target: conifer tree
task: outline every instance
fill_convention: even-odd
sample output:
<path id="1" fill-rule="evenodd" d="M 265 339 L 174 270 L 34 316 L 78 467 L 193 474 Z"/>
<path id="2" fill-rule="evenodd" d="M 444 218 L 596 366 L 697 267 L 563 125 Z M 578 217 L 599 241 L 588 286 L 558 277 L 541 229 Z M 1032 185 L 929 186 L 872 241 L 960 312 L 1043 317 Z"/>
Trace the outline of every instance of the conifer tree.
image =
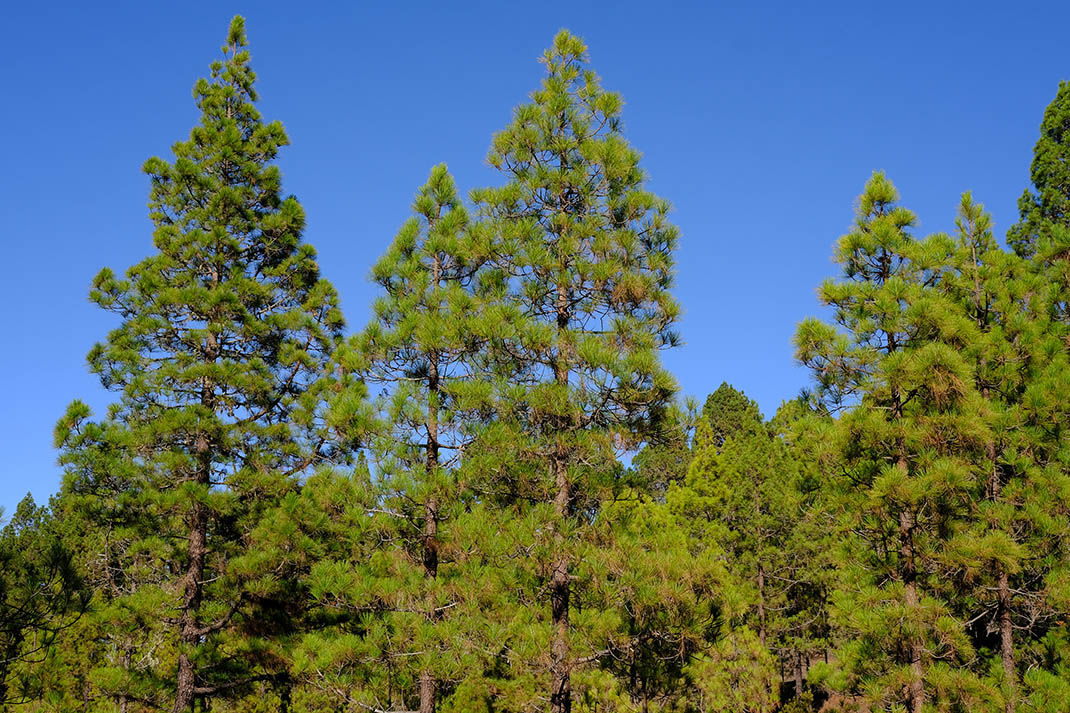
<path id="1" fill-rule="evenodd" d="M 13 516 L 0 531 L 0 710 L 9 704 L 30 702 L 42 691 L 24 674 L 27 667 L 45 661 L 57 637 L 77 624 L 88 602 L 88 591 L 84 586 L 68 544 L 64 539 L 52 513 L 48 508 L 38 507 L 28 494 L 19 504 Z"/>
<path id="2" fill-rule="evenodd" d="M 395 687 L 401 702 L 417 700 L 420 713 L 431 713 L 449 685 L 463 677 L 459 648 L 450 651 L 452 630 L 447 633 L 445 617 L 458 611 L 457 548 L 453 530 L 464 517 L 465 495 L 456 476 L 462 450 L 478 431 L 484 387 L 478 380 L 482 328 L 496 308 L 481 301 L 477 281 L 481 261 L 476 241 L 468 234 L 469 218 L 445 164 L 435 165 L 427 183 L 419 190 L 409 219 L 371 273 L 384 292 L 375 304 L 375 319 L 335 355 L 343 369 L 359 376 L 361 382 L 382 390 L 378 400 L 380 419 L 363 435 L 376 476 L 372 491 L 365 496 L 373 513 L 363 533 L 385 544 L 368 565 L 350 561 L 354 573 L 376 581 L 374 590 L 345 591 L 331 585 L 329 575 L 314 588 L 351 607 L 376 606 L 384 611 L 383 637 L 375 647 L 393 662 Z M 417 690 L 404 690 L 404 681 L 414 681 Z"/>
<path id="3" fill-rule="evenodd" d="M 848 506 L 843 530 L 856 535 L 845 539 L 845 575 L 835 596 L 834 612 L 851 639 L 839 652 L 848 686 L 883 706 L 898 701 L 912 713 L 920 713 L 930 698 L 948 706 L 971 707 L 990 701 L 993 694 L 962 666 L 973 657 L 973 648 L 942 589 L 945 572 L 967 564 L 948 561 L 947 540 L 963 528 L 980 479 L 975 465 L 990 435 L 985 423 L 985 404 L 974 388 L 971 366 L 962 353 L 977 338 L 973 323 L 931 286 L 946 270 L 947 237 L 917 241 L 908 234 L 916 218 L 897 204 L 898 194 L 889 180 L 879 172 L 865 185 L 854 229 L 838 241 L 837 260 L 843 267 L 843 281 L 827 281 L 820 289 L 821 301 L 833 307 L 838 328 L 812 319 L 802 323 L 796 337 L 798 359 L 813 370 L 821 394 L 834 406 L 852 405 L 840 420 Z"/>
<path id="4" fill-rule="evenodd" d="M 807 470 L 814 458 L 798 442 L 781 431 L 805 432 L 795 421 L 804 417 L 801 407 L 790 403 L 778 415 L 776 426 L 764 421 L 756 403 L 726 383 L 710 396 L 694 440 L 694 456 L 685 481 L 670 491 L 668 502 L 692 539 L 691 550 L 722 551 L 743 609 L 732 624 L 729 636 L 738 643 L 756 637 L 756 644 L 771 655 L 755 655 L 755 664 L 765 659 L 793 680 L 793 697 L 802 697 L 806 665 L 812 655 L 823 649 L 825 637 L 823 564 L 828 564 L 821 550 L 820 504 L 813 496 L 815 476 Z M 776 705 L 777 692 L 772 686 L 762 694 L 767 709 Z M 743 674 L 763 678 L 760 669 Z"/>
<path id="5" fill-rule="evenodd" d="M 686 482 L 693 495 L 690 501 L 705 500 L 707 506 L 693 515 L 712 517 L 721 534 L 715 536 L 724 545 L 733 569 L 745 570 L 740 579 L 754 587 L 756 612 L 755 629 L 763 646 L 767 644 L 767 612 L 770 607 L 766 579 L 773 568 L 769 560 L 784 544 L 782 528 L 790 526 L 782 498 L 790 484 L 790 477 L 780 472 L 785 462 L 755 403 L 730 385 L 723 384 L 707 400 L 702 423 L 696 433 L 694 448 L 695 453 Z"/>
<path id="6" fill-rule="evenodd" d="M 1046 260 L 1066 252 L 1070 243 L 1070 172 L 1070 82 L 1061 81 L 1054 99 L 1044 113 L 1030 171 L 1033 190 L 1026 189 L 1018 201 L 1020 221 L 1008 230 L 1008 243 L 1019 256 Z"/>
<path id="7" fill-rule="evenodd" d="M 667 222 L 668 204 L 644 190 L 638 154 L 621 135 L 619 95 L 603 90 L 595 73 L 587 67 L 586 48 L 580 39 L 562 30 L 542 59 L 548 73 L 529 103 L 515 109 L 513 123 L 494 138 L 488 161 L 506 177 L 505 185 L 472 193 L 494 235 L 497 266 L 509 285 L 508 299 L 518 317 L 495 346 L 509 375 L 497 410 L 504 424 L 513 424 L 513 439 L 502 450 L 513 463 L 498 481 L 512 480 L 512 505 L 536 518 L 540 552 L 545 552 L 545 599 L 537 603 L 549 616 L 546 633 L 549 710 L 557 713 L 571 711 L 573 671 L 599 660 L 598 645 L 575 636 L 576 595 L 589 584 L 577 569 L 577 551 L 591 517 L 596 517 L 607 487 L 621 470 L 612 462 L 619 449 L 636 449 L 651 435 L 677 387 L 658 361 L 657 351 L 676 342 L 671 327 L 680 310 L 669 293 L 677 231 Z"/>
<path id="8" fill-rule="evenodd" d="M 988 632 L 997 632 L 998 641 L 991 648 L 999 652 L 1005 713 L 1013 713 L 1022 702 L 1019 668 L 1043 670 L 1047 667 L 1021 649 L 1050 625 L 1054 615 L 1048 590 L 1061 574 L 1068 509 L 1051 492 L 1070 492 L 1064 468 L 1055 465 L 1062 447 L 1059 433 L 1068 419 L 1061 405 L 1066 386 L 1066 355 L 1058 335 L 1062 329 L 1050 320 L 1046 298 L 1052 286 L 1023 259 L 1000 248 L 991 233 L 991 217 L 966 192 L 959 208 L 957 245 L 951 259 L 956 269 L 945 277 L 942 286 L 978 326 L 978 338 L 965 353 L 973 360 L 976 386 L 987 402 L 991 439 L 985 444 L 983 499 L 978 502 L 974 527 L 964 533 L 954 546 L 963 550 L 962 560 L 973 559 L 979 566 L 963 569 L 970 619 L 977 622 L 974 637 L 984 646 Z"/>
<path id="9" fill-rule="evenodd" d="M 726 439 L 739 435 L 749 435 L 760 429 L 763 420 L 756 403 L 724 381 L 720 387 L 707 397 L 702 410 L 702 416 L 708 424 L 708 432 L 714 448 L 720 448 Z"/>
<path id="10" fill-rule="evenodd" d="M 815 701 L 815 693 L 810 685 L 810 668 L 827 660 L 831 636 L 828 603 L 835 567 L 834 551 L 833 500 L 829 481 L 838 455 L 829 447 L 834 423 L 823 410 L 814 408 L 802 398 L 783 403 L 769 425 L 778 441 L 782 442 L 785 464 L 781 471 L 791 486 L 782 501 L 785 515 L 790 524 L 779 554 L 780 569 L 773 576 L 784 592 L 784 608 L 775 611 L 777 653 L 782 675 L 792 680 L 792 691 L 797 707 L 811 707 Z"/>
<path id="11" fill-rule="evenodd" d="M 120 325 L 89 353 L 90 367 L 119 398 L 101 424 L 89 422 L 86 408 L 76 403 L 57 429 L 69 469 L 65 491 L 72 494 L 102 492 L 101 478 L 117 476 L 115 470 L 89 467 L 100 452 L 121 469 L 111 497 L 137 499 L 140 518 L 125 529 L 131 547 L 149 557 L 126 559 L 118 575 L 137 578 L 147 563 L 157 567 L 155 581 L 143 581 L 133 592 L 119 588 L 112 599 L 136 598 L 135 610 L 155 602 L 160 639 L 153 672 L 161 687 L 150 704 L 180 713 L 217 696 L 236 694 L 249 682 L 285 680 L 285 664 L 270 642 L 293 618 L 280 612 L 293 598 L 292 577 L 267 563 L 256 540 L 270 523 L 273 509 L 293 495 L 303 474 L 332 453 L 321 411 L 324 367 L 343 327 L 334 289 L 320 276 L 313 248 L 301 242 L 305 214 L 296 199 L 281 195 L 279 169 L 271 163 L 288 140 L 280 123 L 261 121 L 242 17 L 233 18 L 221 59 L 211 65 L 211 78 L 198 80 L 193 93 L 202 118 L 187 140 L 174 144 L 174 163 L 153 157 L 144 166 L 152 185 L 150 206 L 157 252 L 128 270 L 124 278 L 105 268 L 94 279 L 91 300 L 120 318 Z"/>

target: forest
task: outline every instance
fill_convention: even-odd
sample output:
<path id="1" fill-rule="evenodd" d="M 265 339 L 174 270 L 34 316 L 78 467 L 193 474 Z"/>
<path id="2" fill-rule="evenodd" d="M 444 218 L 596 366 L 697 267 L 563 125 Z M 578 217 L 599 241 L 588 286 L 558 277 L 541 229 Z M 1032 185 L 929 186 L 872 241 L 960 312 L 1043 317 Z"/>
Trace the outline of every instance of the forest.
<path id="1" fill-rule="evenodd" d="M 878 171 L 863 181 L 851 229 L 835 243 L 834 274 L 818 287 L 821 315 L 799 323 L 792 344 L 811 381 L 770 416 L 727 382 L 703 400 L 684 398 L 660 356 L 680 343 L 681 306 L 673 296 L 677 233 L 667 200 L 648 191 L 639 153 L 623 135 L 621 96 L 601 86 L 582 39 L 562 29 L 542 57 L 545 78 L 492 139 L 486 161 L 501 176 L 497 185 L 460 189 L 444 164 L 432 165 L 395 237 L 369 273 L 379 292 L 369 324 L 350 326 L 303 233 L 307 218 L 297 198 L 284 192 L 276 158 L 289 141 L 281 123 L 261 119 L 243 18 L 231 21 L 220 56 L 193 88 L 200 121 L 166 158 L 145 161 L 153 237 L 145 258 L 122 272 L 104 268 L 92 280 L 89 299 L 115 319 L 86 360 L 113 401 L 103 414 L 74 399 L 54 429 L 63 482 L 47 505 L 25 498 L 0 530 L 0 711 L 49 712 L 694 713 L 831 711 L 1057 713 L 1070 710 L 1070 185 L 1070 83 L 1061 83 L 1043 116 L 1017 223 L 998 237 L 983 204 L 963 192 L 952 232 L 922 235 L 888 175 Z"/>

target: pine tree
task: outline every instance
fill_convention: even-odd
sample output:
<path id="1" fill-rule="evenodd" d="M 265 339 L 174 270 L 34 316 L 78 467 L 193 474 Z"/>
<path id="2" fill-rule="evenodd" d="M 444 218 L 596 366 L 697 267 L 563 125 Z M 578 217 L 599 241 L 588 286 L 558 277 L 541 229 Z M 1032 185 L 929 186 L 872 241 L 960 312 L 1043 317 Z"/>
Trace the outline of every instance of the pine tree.
<path id="1" fill-rule="evenodd" d="M 1046 109 L 1031 166 L 1032 191 L 1027 189 L 1019 201 L 1020 221 L 1008 231 L 1008 242 L 1019 256 L 1029 259 L 1029 267 L 1040 279 L 1018 280 L 1032 283 L 1024 292 L 1030 304 L 1025 312 L 1040 326 L 1047 320 L 1047 338 L 1037 339 L 1040 328 L 1036 325 L 1029 335 L 1026 378 L 1017 380 L 1024 385 L 1019 403 L 1012 402 L 1012 414 L 1023 419 L 1021 434 L 1028 443 L 1024 459 L 1018 459 L 1009 470 L 1008 491 L 1001 496 L 1005 502 L 1019 501 L 1020 513 L 1029 513 L 1033 525 L 1044 523 L 1042 528 L 1026 527 L 1018 539 L 1029 549 L 1031 566 L 1017 576 L 1020 587 L 1028 581 L 1026 602 L 1030 601 L 1028 646 L 1016 648 L 1029 659 L 1024 680 L 1035 692 L 1029 698 L 1056 700 L 1062 693 L 1050 694 L 1050 688 L 1065 692 L 1057 673 L 1053 679 L 1049 673 L 1068 667 L 1060 653 L 1070 636 L 1064 625 L 1051 626 L 1052 622 L 1065 620 L 1070 610 L 1067 573 L 1061 563 L 1067 560 L 1057 553 L 1064 549 L 1067 535 L 1062 524 L 1062 498 L 1051 499 L 1044 493 L 1059 492 L 1065 467 L 1064 432 L 1068 419 L 1061 406 L 1066 390 L 1066 356 L 1051 349 L 1061 343 L 1065 353 L 1070 322 L 1070 170 L 1067 165 L 1070 148 L 1070 82 L 1060 82 L 1056 97 Z M 1038 490 L 1030 503 L 1015 491 L 1018 486 L 1034 482 Z M 1010 450 L 1018 456 L 1021 442 Z"/>
<path id="2" fill-rule="evenodd" d="M 591 517 L 596 517 L 607 485 L 621 473 L 613 458 L 620 449 L 636 449 L 651 434 L 677 387 L 657 359 L 657 351 L 677 341 L 670 328 L 680 312 L 669 292 L 677 231 L 667 222 L 668 204 L 644 190 L 639 157 L 621 135 L 619 95 L 603 90 L 596 75 L 587 67 L 586 48 L 580 39 L 562 30 L 543 58 L 548 74 L 530 102 L 515 109 L 513 123 L 494 138 L 488 161 L 508 179 L 504 186 L 472 193 L 494 236 L 497 265 L 507 281 L 517 320 L 497 341 L 497 351 L 509 365 L 498 411 L 503 422 L 514 424 L 513 437 L 501 450 L 513 461 L 497 480 L 513 480 L 513 506 L 538 518 L 536 545 L 545 553 L 546 599 L 538 604 L 550 612 L 547 636 L 550 711 L 561 713 L 571 711 L 573 672 L 599 659 L 598 648 L 575 637 L 576 594 L 587 588 L 577 551 Z"/>
<path id="3" fill-rule="evenodd" d="M 1070 491 L 1070 485 L 1060 464 L 1061 431 L 1067 420 L 1058 395 L 1066 391 L 1066 357 L 1059 335 L 1061 326 L 1050 321 L 1046 298 L 1052 286 L 1024 258 L 1002 251 L 991 233 L 991 217 L 966 192 L 959 207 L 958 240 L 951 260 L 956 269 L 945 277 L 942 287 L 976 323 L 979 337 L 966 352 L 973 362 L 977 388 L 987 402 L 991 437 L 985 447 L 983 500 L 978 503 L 975 527 L 963 534 L 956 546 L 980 566 L 965 569 L 963 587 L 970 592 L 968 618 L 978 622 L 974 636 L 980 646 L 987 644 L 987 632 L 997 632 L 996 650 L 1000 660 L 1005 713 L 1013 713 L 1025 699 L 1018 690 L 1020 661 L 1032 659 L 1024 668 L 1042 671 L 1047 667 L 1027 653 L 1029 641 L 1048 627 L 1055 613 L 1046 590 L 1060 574 L 1067 524 L 1067 508 L 1050 494 Z"/>
<path id="4" fill-rule="evenodd" d="M 755 657 L 755 663 L 766 660 L 770 672 L 752 671 L 757 680 L 770 676 L 777 667 L 794 681 L 794 698 L 802 697 L 806 665 L 812 655 L 824 649 L 827 632 L 825 628 L 823 566 L 828 564 L 822 550 L 821 504 L 815 497 L 814 458 L 798 440 L 801 434 L 810 435 L 801 421 L 808 414 L 797 404 L 786 405 L 774 423 L 764 421 L 756 403 L 726 383 L 705 401 L 709 408 L 701 420 L 694 441 L 694 457 L 684 482 L 670 490 L 668 502 L 692 539 L 691 550 L 721 551 L 743 609 L 735 621 L 730 622 L 729 638 L 741 643 L 756 637 L 755 644 L 769 654 Z M 778 691 L 771 685 L 751 705 L 767 708 L 776 706 Z"/>
<path id="5" fill-rule="evenodd" d="M 343 324 L 333 289 L 319 274 L 314 249 L 300 241 L 305 219 L 299 202 L 280 193 L 280 171 L 271 163 L 288 138 L 279 122 L 261 122 L 242 17 L 233 18 L 221 59 L 211 65 L 211 79 L 198 80 L 193 93 L 203 116 L 188 140 L 174 144 L 174 163 L 153 157 L 143 166 L 151 181 L 151 213 L 156 253 L 129 269 L 124 279 L 106 268 L 94 279 L 91 299 L 122 321 L 89 355 L 90 367 L 119 398 L 100 425 L 87 421 L 85 408 L 76 404 L 58 427 L 69 471 L 65 491 L 73 494 L 99 492 L 109 469 L 89 468 L 100 453 L 123 468 L 112 496 L 138 500 L 139 520 L 126 526 L 130 545 L 149 559 L 126 559 L 119 576 L 136 578 L 146 561 L 158 566 L 156 581 L 144 581 L 132 592 L 118 590 L 113 599 L 138 598 L 137 609 L 156 601 L 161 661 L 154 671 L 174 713 L 190 710 L 196 701 L 237 693 L 249 682 L 286 680 L 285 664 L 271 646 L 272 638 L 293 618 L 282 614 L 293 594 L 291 573 L 266 566 L 258 539 L 271 524 L 273 509 L 293 497 L 303 474 L 332 453 L 322 416 L 324 370 Z"/>
<path id="6" fill-rule="evenodd" d="M 371 273 L 384 292 L 375 304 L 375 319 L 335 355 L 343 369 L 359 376 L 361 383 L 380 389 L 378 425 L 364 434 L 369 458 L 375 469 L 374 489 L 365 496 L 375 514 L 365 526 L 383 546 L 368 565 L 350 561 L 354 571 L 377 582 L 374 591 L 359 590 L 365 601 L 354 600 L 357 592 L 337 590 L 328 580 L 312 586 L 351 607 L 374 604 L 384 611 L 383 637 L 375 648 L 393 661 L 395 687 L 406 688 L 401 681 L 415 680 L 418 690 L 399 690 L 400 701 L 418 700 L 420 713 L 432 713 L 449 685 L 463 677 L 457 666 L 463 657 L 451 643 L 445 619 L 462 605 L 457 587 L 458 547 L 453 529 L 462 526 L 466 497 L 457 474 L 461 453 L 478 431 L 484 389 L 479 377 L 482 328 L 496 309 L 481 299 L 477 282 L 481 261 L 477 242 L 469 234 L 469 218 L 445 164 L 436 165 L 413 203 L 414 218 L 409 219 Z"/>
<path id="7" fill-rule="evenodd" d="M 1056 254 L 1065 254 L 1070 241 L 1070 170 L 1070 82 L 1062 81 L 1059 85 L 1056 97 L 1046 109 L 1040 129 L 1041 135 L 1035 146 L 1030 172 L 1033 190 L 1026 189 L 1019 200 L 1020 221 L 1008 231 L 1008 243 L 1019 256 L 1049 260 Z"/>
<path id="8" fill-rule="evenodd" d="M 814 409 L 803 397 L 783 403 L 769 425 L 777 439 L 783 444 L 784 466 L 780 469 L 790 488 L 782 498 L 784 516 L 790 524 L 777 558 L 781 569 L 773 576 L 784 592 L 784 607 L 775 613 L 777 653 L 782 674 L 792 679 L 792 691 L 797 707 L 811 708 L 815 699 L 810 672 L 812 665 L 827 661 L 831 637 L 828 607 L 829 594 L 834 580 L 835 562 L 833 554 L 836 544 L 830 481 L 838 460 L 835 452 L 830 449 L 830 432 L 836 427 L 823 409 Z"/>
<path id="9" fill-rule="evenodd" d="M 763 420 L 756 403 L 724 381 L 720 387 L 707 397 L 702 410 L 702 416 L 707 422 L 712 443 L 715 448 L 720 448 L 726 439 L 739 435 L 748 435 L 760 429 Z"/>
<path id="10" fill-rule="evenodd" d="M 0 531 L 0 709 L 9 704 L 30 702 L 41 693 L 32 678 L 26 675 L 26 668 L 45 661 L 58 636 L 77 624 L 88 603 L 88 594 L 69 547 L 52 512 L 48 508 L 38 507 L 28 494 L 18 505 L 13 516 Z"/>
<path id="11" fill-rule="evenodd" d="M 977 337 L 973 322 L 931 286 L 945 272 L 948 238 L 940 235 L 919 242 L 908 234 L 916 219 L 911 212 L 897 205 L 898 195 L 890 181 L 879 172 L 866 184 L 854 229 L 839 241 L 837 259 L 843 267 L 844 281 L 827 281 L 820 290 L 821 301 L 832 306 L 842 331 L 813 319 L 802 322 L 796 337 L 798 359 L 813 370 L 821 393 L 833 406 L 852 406 L 840 419 L 847 501 L 845 532 L 856 534 L 844 540 L 844 577 L 836 594 L 835 615 L 851 639 L 839 652 L 849 686 L 886 706 L 897 699 L 912 713 L 920 713 L 929 699 L 960 708 L 979 705 L 993 695 L 961 666 L 975 654 L 942 588 L 947 571 L 966 564 L 948 560 L 947 541 L 965 525 L 981 479 L 975 465 L 990 435 L 985 422 L 986 406 L 974 388 L 971 365 L 962 353 Z"/>
<path id="12" fill-rule="evenodd" d="M 754 625 L 763 646 L 767 645 L 767 613 L 770 603 L 765 579 L 774 568 L 769 561 L 784 543 L 784 528 L 791 527 L 782 501 L 790 485 L 790 477 L 780 471 L 785 464 L 782 450 L 765 424 L 757 404 L 729 385 L 723 385 L 707 399 L 702 423 L 696 433 L 694 448 L 695 455 L 685 484 L 695 493 L 690 501 L 703 500 L 707 503 L 702 514 L 715 519 L 721 533 L 717 538 L 723 543 L 733 569 L 743 570 L 739 578 L 754 587 L 756 615 Z"/>

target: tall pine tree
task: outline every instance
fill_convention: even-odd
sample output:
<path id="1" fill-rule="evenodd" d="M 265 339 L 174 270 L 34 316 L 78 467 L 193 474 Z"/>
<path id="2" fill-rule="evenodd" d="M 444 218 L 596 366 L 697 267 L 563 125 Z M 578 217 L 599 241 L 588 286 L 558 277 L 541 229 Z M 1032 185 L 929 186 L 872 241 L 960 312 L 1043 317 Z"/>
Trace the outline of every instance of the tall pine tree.
<path id="1" fill-rule="evenodd" d="M 379 628 L 370 628 L 361 645 L 386 664 L 361 687 L 344 651 L 333 664 L 344 699 L 374 706 L 417 704 L 420 713 L 430 713 L 465 672 L 460 669 L 463 659 L 448 617 L 456 618 L 466 604 L 457 530 L 466 518 L 466 493 L 457 474 L 463 450 L 477 434 L 487 387 L 480 377 L 484 325 L 489 324 L 496 307 L 482 302 L 477 282 L 481 259 L 477 241 L 469 233 L 469 217 L 445 164 L 439 164 L 417 194 L 410 217 L 371 273 L 383 292 L 374 304 L 375 319 L 335 354 L 342 369 L 359 376 L 360 382 L 377 390 L 378 419 L 361 434 L 374 475 L 359 503 L 368 513 L 352 515 L 364 521 L 361 527 L 341 536 L 369 541 L 352 543 L 351 553 L 374 551 L 367 558 L 349 557 L 314 571 L 312 585 L 319 598 L 340 609 L 379 611 Z M 377 699 L 376 683 L 387 679 L 397 701 Z M 374 586 L 351 588 L 352 577 L 361 577 Z M 348 571 L 339 578 L 338 566 Z"/>
<path id="2" fill-rule="evenodd" d="M 121 588 L 113 595 L 156 601 L 160 641 L 154 673 L 163 683 L 152 704 L 179 713 L 193 709 L 195 701 L 236 693 L 247 683 L 285 679 L 285 665 L 270 644 L 276 627 L 286 628 L 291 617 L 278 615 L 292 595 L 286 572 L 267 567 L 254 543 L 273 507 L 292 495 L 304 473 L 332 454 L 321 412 L 324 370 L 343 325 L 334 290 L 320 275 L 313 249 L 300 241 L 306 218 L 298 201 L 281 193 L 280 172 L 272 162 L 288 140 L 281 123 L 261 121 L 242 17 L 233 18 L 221 59 L 211 65 L 211 78 L 198 81 L 193 92 L 202 118 L 187 140 L 174 144 L 174 163 L 153 157 L 144 166 L 152 185 L 150 206 L 157 252 L 128 270 L 125 278 L 103 269 L 93 281 L 92 301 L 120 318 L 120 325 L 88 355 L 91 368 L 118 398 L 100 428 L 87 421 L 85 408 L 76 403 L 59 427 L 69 471 L 65 490 L 75 493 L 93 492 L 108 473 L 85 467 L 91 450 L 105 442 L 110 456 L 130 477 L 113 490 L 116 497 L 140 499 L 141 521 L 129 524 L 125 534 L 160 567 L 155 578 L 130 592 Z M 136 559 L 119 576 L 135 576 Z"/>
<path id="3" fill-rule="evenodd" d="M 589 584 L 578 570 L 578 547 L 616 472 L 614 454 L 640 446 L 650 435 L 677 388 L 658 360 L 658 350 L 676 343 L 671 328 L 680 311 L 670 292 L 677 232 L 667 219 L 669 205 L 644 189 L 638 154 L 621 135 L 619 95 L 603 90 L 595 73 L 587 66 L 586 47 L 580 39 L 562 30 L 542 59 L 548 73 L 529 103 L 516 108 L 512 124 L 494 138 L 488 161 L 506 177 L 505 185 L 472 193 L 495 236 L 497 266 L 507 281 L 518 318 L 496 343 L 508 374 L 508 385 L 501 390 L 500 417 L 514 426 L 515 439 L 503 450 L 511 458 L 517 486 L 511 503 L 536 517 L 539 549 L 546 557 L 539 605 L 549 614 L 546 635 L 549 710 L 557 713 L 571 711 L 573 671 L 599 660 L 599 645 L 576 636 L 577 594 Z"/>
<path id="4" fill-rule="evenodd" d="M 1007 232 L 1008 243 L 1018 255 L 1046 260 L 1057 254 L 1064 254 L 1070 245 L 1070 134 L 1070 82 L 1064 81 L 1059 84 L 1056 97 L 1046 109 L 1040 128 L 1041 135 L 1035 146 L 1030 172 L 1033 190 L 1027 189 L 1019 199 L 1020 221 Z"/>
<path id="5" fill-rule="evenodd" d="M 976 387 L 986 401 L 990 436 L 983 459 L 983 497 L 977 501 L 975 523 L 953 543 L 963 561 L 972 560 L 976 566 L 961 569 L 965 614 L 974 623 L 970 630 L 980 650 L 993 650 L 999 658 L 1005 713 L 1013 713 L 1030 695 L 1020 687 L 1021 671 L 1031 671 L 1031 682 L 1050 670 L 1050 664 L 1034 653 L 1037 641 L 1049 632 L 1058 613 L 1058 590 L 1064 587 L 1067 508 L 1055 493 L 1070 492 L 1061 456 L 1067 419 L 1060 394 L 1065 393 L 1067 367 L 1059 323 L 1050 319 L 1049 301 L 1052 285 L 1025 259 L 1001 249 L 992 235 L 990 215 L 966 193 L 962 199 L 957 222 L 958 236 L 950 260 L 955 269 L 945 275 L 941 287 L 977 325 L 978 336 L 964 353 L 973 361 Z"/>
<path id="6" fill-rule="evenodd" d="M 990 700 L 992 694 L 963 667 L 975 653 L 943 587 L 947 571 L 964 565 L 947 557 L 947 542 L 967 521 L 980 479 L 976 464 L 990 435 L 985 423 L 986 406 L 974 387 L 971 365 L 962 352 L 977 338 L 973 322 L 932 287 L 947 269 L 947 236 L 917 241 L 909 234 L 915 215 L 898 205 L 898 192 L 885 176 L 877 172 L 865 186 L 854 229 L 839 240 L 836 258 L 843 268 L 843 281 L 827 281 L 820 289 L 821 300 L 834 309 L 837 327 L 813 319 L 802 322 L 796 337 L 798 359 L 813 370 L 821 393 L 833 406 L 851 406 L 840 418 L 845 476 L 844 539 L 844 575 L 835 596 L 834 613 L 849 639 L 839 652 L 848 687 L 879 705 L 903 704 L 911 713 L 920 713 L 931 699 L 961 711 Z"/>

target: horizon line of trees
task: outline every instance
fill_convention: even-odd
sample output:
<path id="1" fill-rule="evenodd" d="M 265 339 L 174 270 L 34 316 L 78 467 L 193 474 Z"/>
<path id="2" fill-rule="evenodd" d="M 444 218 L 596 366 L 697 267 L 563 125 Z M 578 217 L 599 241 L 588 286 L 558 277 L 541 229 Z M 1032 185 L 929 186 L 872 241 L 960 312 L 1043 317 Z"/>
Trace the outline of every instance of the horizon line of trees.
<path id="1" fill-rule="evenodd" d="M 116 316 L 117 326 L 88 353 L 89 366 L 116 399 L 101 416 L 74 400 L 55 428 L 64 483 L 46 507 L 24 499 L 0 533 L 0 711 L 126 713 L 370 711 L 376 713 L 834 711 L 1056 713 L 1070 706 L 1070 124 L 1070 83 L 1062 83 L 1044 117 L 1018 221 L 1001 247 L 982 204 L 963 193 L 954 234 L 914 235 L 915 218 L 879 171 L 864 186 L 853 226 L 835 247 L 841 273 L 819 287 L 830 320 L 806 319 L 795 333 L 796 358 L 813 372 L 813 386 L 767 419 L 744 393 L 724 383 L 702 404 L 682 400 L 658 354 L 678 344 L 681 308 L 672 295 L 677 228 L 668 221 L 669 203 L 646 190 L 639 154 L 622 135 L 620 96 L 602 88 L 581 40 L 562 29 L 544 55 L 545 79 L 492 142 L 488 159 L 502 183 L 461 194 L 445 165 L 433 166 L 402 227 L 370 275 L 380 290 L 369 325 L 348 334 L 335 290 L 320 274 L 299 201 L 283 193 L 275 156 L 289 142 L 281 124 L 261 119 L 243 18 L 230 24 L 222 55 L 193 89 L 201 120 L 168 159 L 147 160 L 154 252 L 121 275 L 105 267 L 93 280 L 90 299 Z"/>

